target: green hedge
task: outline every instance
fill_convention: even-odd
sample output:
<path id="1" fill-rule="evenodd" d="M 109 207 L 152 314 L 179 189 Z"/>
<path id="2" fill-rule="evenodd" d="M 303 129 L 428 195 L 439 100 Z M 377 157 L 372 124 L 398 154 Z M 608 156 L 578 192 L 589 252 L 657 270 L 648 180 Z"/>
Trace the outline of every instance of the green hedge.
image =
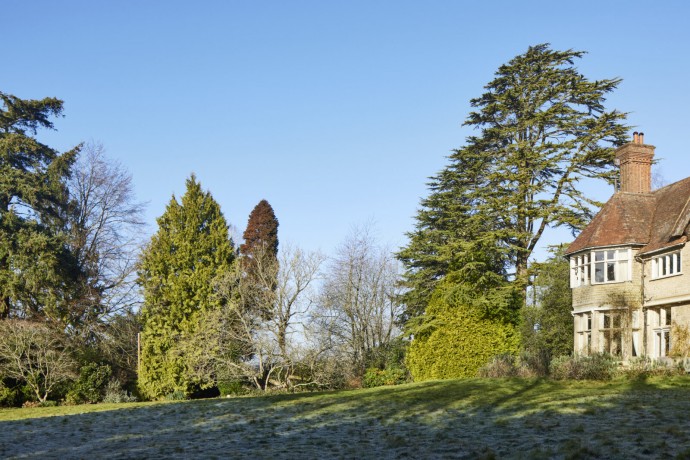
<path id="1" fill-rule="evenodd" d="M 453 296 L 451 290 L 437 292 L 425 312 L 427 328 L 416 334 L 409 348 L 406 360 L 407 367 L 415 381 L 475 377 L 479 369 L 486 364 L 495 356 L 501 354 L 517 354 L 520 346 L 520 338 L 519 331 L 515 324 L 494 318 L 489 319 L 482 311 L 469 305 L 458 296 Z"/>

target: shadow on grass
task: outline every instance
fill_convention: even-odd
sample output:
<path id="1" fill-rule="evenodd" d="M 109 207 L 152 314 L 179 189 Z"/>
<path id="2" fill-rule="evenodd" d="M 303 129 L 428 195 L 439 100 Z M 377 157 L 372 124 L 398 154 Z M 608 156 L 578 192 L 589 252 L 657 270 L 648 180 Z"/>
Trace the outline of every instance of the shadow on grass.
<path id="1" fill-rule="evenodd" d="M 0 457 L 51 458 L 191 458 L 483 458 L 640 458 L 690 455 L 690 420 L 690 379 L 678 379 L 623 382 L 561 382 L 519 379 L 438 381 L 364 390 L 197 401 L 50 418 L 0 422 Z"/>

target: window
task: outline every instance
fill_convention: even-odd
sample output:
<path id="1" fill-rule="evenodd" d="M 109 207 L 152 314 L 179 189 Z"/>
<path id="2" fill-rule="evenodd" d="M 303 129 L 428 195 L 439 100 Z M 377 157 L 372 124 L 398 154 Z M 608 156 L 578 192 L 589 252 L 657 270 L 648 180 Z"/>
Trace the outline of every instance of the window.
<path id="1" fill-rule="evenodd" d="M 631 266 L 629 262 L 631 258 L 630 248 L 614 249 L 594 251 L 576 256 L 570 257 L 571 271 L 571 288 L 592 284 L 596 284 L 627 281 L 631 279 Z"/>
<path id="2" fill-rule="evenodd" d="M 596 251 L 593 252 L 594 266 L 594 283 L 605 283 L 621 281 L 625 281 L 629 279 L 628 266 L 629 268 L 629 253 L 628 249 L 618 249 L 620 250 L 610 249 L 612 250 Z"/>
<path id="3" fill-rule="evenodd" d="M 590 254 L 588 253 L 582 255 L 573 257 L 571 259 L 571 287 L 576 287 L 589 284 L 590 276 Z"/>
<path id="4" fill-rule="evenodd" d="M 615 356 L 620 356 L 622 351 L 622 329 L 621 325 L 622 321 L 622 315 L 620 312 L 606 311 L 600 315 L 602 323 L 600 330 L 600 351 L 608 353 Z"/>
<path id="5" fill-rule="evenodd" d="M 592 312 L 587 312 L 589 313 L 582 314 L 577 317 L 577 321 L 579 321 L 579 330 L 578 334 L 579 344 L 579 348 L 580 352 L 584 354 L 589 355 L 591 351 L 591 339 L 592 317 Z"/>
<path id="6" fill-rule="evenodd" d="M 656 357 L 664 357 L 669 356 L 671 347 L 671 334 L 670 332 L 672 320 L 672 311 L 670 307 L 661 308 L 656 312 L 658 320 L 657 322 L 658 326 L 654 328 L 654 353 Z"/>
<path id="7" fill-rule="evenodd" d="M 656 279 L 676 275 L 681 273 L 681 255 L 680 250 L 672 253 L 661 255 L 652 259 L 652 279 Z"/>

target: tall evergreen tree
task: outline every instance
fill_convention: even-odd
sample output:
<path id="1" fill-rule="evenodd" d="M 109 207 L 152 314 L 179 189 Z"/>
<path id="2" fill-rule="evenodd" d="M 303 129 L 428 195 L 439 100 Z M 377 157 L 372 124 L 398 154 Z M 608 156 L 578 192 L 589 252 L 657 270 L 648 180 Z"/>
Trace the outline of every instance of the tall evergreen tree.
<path id="1" fill-rule="evenodd" d="M 271 206 L 266 200 L 261 200 L 252 211 L 249 216 L 247 227 L 243 235 L 244 242 L 240 247 L 240 254 L 247 256 L 254 256 L 259 246 L 263 247 L 262 254 L 276 258 L 278 251 L 278 229 L 279 223 Z"/>
<path id="2" fill-rule="evenodd" d="M 240 253 L 242 257 L 242 267 L 246 275 L 245 283 L 247 294 L 245 298 L 245 308 L 256 309 L 266 317 L 272 315 L 276 299 L 274 294 L 277 284 L 277 275 L 279 271 L 278 262 L 278 229 L 279 223 L 271 206 L 266 200 L 261 200 L 250 213 L 246 230 L 243 235 L 244 242 L 240 247 Z"/>
<path id="3" fill-rule="evenodd" d="M 451 156 L 449 165 L 430 183 L 431 193 L 418 213 L 416 231 L 410 235 L 410 243 L 399 254 L 408 271 L 408 316 L 420 315 L 428 302 L 434 286 L 454 268 L 473 261 L 478 254 L 476 242 L 486 242 L 499 265 L 493 269 L 500 276 L 510 275 L 518 289 L 524 291 L 529 277 L 528 260 L 547 228 L 561 226 L 579 229 L 589 220 L 596 204 L 576 186 L 584 177 L 613 181 L 613 147 L 624 143 L 627 128 L 623 123 L 626 114 L 604 108 L 605 96 L 617 87 L 621 79 L 587 80 L 573 65 L 585 53 L 580 51 L 553 51 L 547 43 L 533 47 L 501 66 L 481 97 L 470 100 L 474 108 L 464 124 L 479 129 L 480 135 L 468 137 L 466 145 Z"/>
<path id="4" fill-rule="evenodd" d="M 178 390 L 190 394 L 198 390 L 212 386 L 215 382 L 195 378 L 196 373 L 187 369 L 187 361 L 176 345 L 192 339 L 200 326 L 199 322 L 207 313 L 220 309 L 225 301 L 220 297 L 213 295 L 213 279 L 232 268 L 234 257 L 234 248 L 228 232 L 228 226 L 218 204 L 208 192 L 204 192 L 193 174 L 186 182 L 186 191 L 180 202 L 173 196 L 164 213 L 157 221 L 159 228 L 142 254 L 139 273 L 139 281 L 144 293 L 141 367 L 139 381 L 142 391 L 153 399 Z"/>
<path id="5" fill-rule="evenodd" d="M 79 146 L 63 154 L 37 140 L 34 136 L 39 128 L 53 129 L 51 118 L 62 114 L 63 102 L 57 99 L 25 100 L 0 92 L 0 214 L 0 319 L 10 316 L 29 317 L 48 317 L 54 320 L 68 321 L 67 301 L 77 274 L 77 265 L 66 245 L 65 222 L 69 198 L 65 182 L 78 153 Z"/>

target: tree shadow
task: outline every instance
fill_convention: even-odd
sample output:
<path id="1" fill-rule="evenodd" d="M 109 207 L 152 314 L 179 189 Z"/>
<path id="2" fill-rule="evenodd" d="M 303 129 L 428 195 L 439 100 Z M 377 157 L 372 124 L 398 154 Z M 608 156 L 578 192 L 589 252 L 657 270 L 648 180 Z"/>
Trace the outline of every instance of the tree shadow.
<path id="1" fill-rule="evenodd" d="M 45 458 L 191 458 L 569 458 L 640 458 L 690 455 L 690 378 L 676 378 L 613 382 L 560 382 L 530 379 L 478 379 L 430 382 L 377 389 L 193 401 L 104 412 L 0 423 L 0 457 Z"/>

